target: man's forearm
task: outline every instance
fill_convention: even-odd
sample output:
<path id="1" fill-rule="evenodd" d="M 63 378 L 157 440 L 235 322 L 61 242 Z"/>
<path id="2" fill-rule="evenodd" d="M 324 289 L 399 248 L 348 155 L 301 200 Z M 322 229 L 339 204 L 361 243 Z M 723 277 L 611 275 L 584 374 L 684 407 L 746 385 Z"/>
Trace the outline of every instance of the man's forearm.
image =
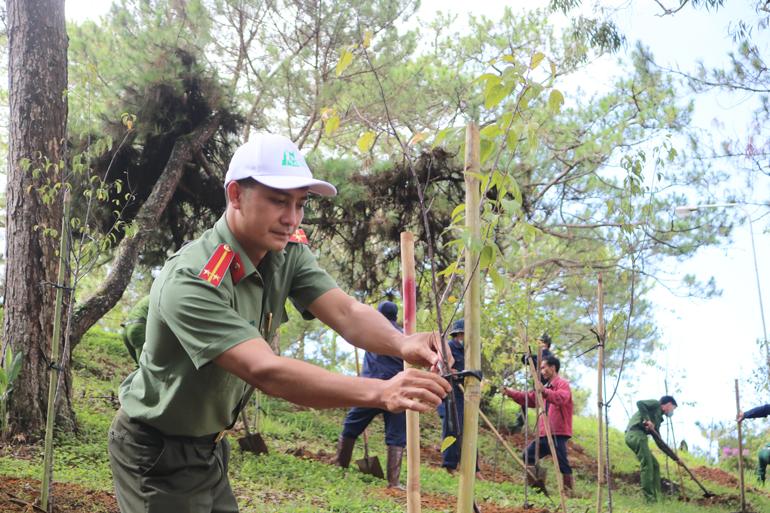
<path id="1" fill-rule="evenodd" d="M 381 380 L 340 375 L 302 361 L 276 356 L 277 360 L 272 365 L 268 365 L 252 375 L 250 384 L 270 395 L 282 398 L 293 403 L 314 408 L 328 408 L 357 406 L 385 408 L 381 401 Z"/>

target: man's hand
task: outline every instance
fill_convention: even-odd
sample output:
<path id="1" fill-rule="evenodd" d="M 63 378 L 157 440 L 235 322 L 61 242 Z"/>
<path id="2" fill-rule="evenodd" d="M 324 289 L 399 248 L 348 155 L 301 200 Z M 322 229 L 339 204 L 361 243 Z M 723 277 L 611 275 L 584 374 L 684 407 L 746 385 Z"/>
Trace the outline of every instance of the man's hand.
<path id="1" fill-rule="evenodd" d="M 439 335 L 435 332 L 420 332 L 411 335 L 405 336 L 401 345 L 402 358 L 410 364 L 422 367 L 428 367 L 435 372 L 450 372 L 454 362 L 451 351 L 447 350 L 446 359 L 450 369 L 443 369 L 443 351 Z"/>
<path id="2" fill-rule="evenodd" d="M 738 413 L 736 419 L 738 423 L 741 423 L 744 419 L 744 411 L 743 413 L 742 411 Z"/>
<path id="3" fill-rule="evenodd" d="M 509 397 L 513 397 L 513 395 L 515 391 L 515 389 L 508 387 L 504 387 L 502 391 L 504 395 L 506 395 Z"/>
<path id="4" fill-rule="evenodd" d="M 643 425 L 646 431 L 649 432 L 654 432 L 655 430 L 655 426 L 653 422 L 649 420 L 643 420 Z"/>
<path id="5" fill-rule="evenodd" d="M 417 369 L 406 369 L 387 381 L 383 381 L 383 387 L 381 395 L 382 407 L 392 412 L 397 413 L 408 409 L 419 412 L 424 412 L 436 408 L 451 389 L 449 382 L 437 374 Z"/>

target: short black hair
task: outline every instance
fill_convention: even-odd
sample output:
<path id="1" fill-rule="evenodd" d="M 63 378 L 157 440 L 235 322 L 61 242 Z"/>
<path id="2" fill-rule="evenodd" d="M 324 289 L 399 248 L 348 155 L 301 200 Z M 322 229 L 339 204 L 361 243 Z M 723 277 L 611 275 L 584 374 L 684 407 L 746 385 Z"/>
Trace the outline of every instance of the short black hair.
<path id="1" fill-rule="evenodd" d="M 556 372 L 558 373 L 560 369 L 560 360 L 556 357 L 552 355 L 549 356 L 544 358 L 544 361 L 548 366 L 555 367 Z"/>
<path id="2" fill-rule="evenodd" d="M 664 405 L 670 403 L 674 405 L 675 407 L 679 407 L 676 401 L 673 396 L 667 395 L 665 395 L 661 397 L 659 401 L 661 405 Z"/>

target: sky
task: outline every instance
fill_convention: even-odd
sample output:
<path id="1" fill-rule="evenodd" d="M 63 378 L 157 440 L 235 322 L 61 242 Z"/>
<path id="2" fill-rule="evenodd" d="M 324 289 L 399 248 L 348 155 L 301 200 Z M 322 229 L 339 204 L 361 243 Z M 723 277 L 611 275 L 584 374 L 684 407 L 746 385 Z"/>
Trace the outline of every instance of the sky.
<path id="1" fill-rule="evenodd" d="M 713 275 L 722 296 L 706 300 L 678 297 L 662 286 L 656 287 L 650 296 L 656 305 L 655 317 L 666 350 L 656 353 L 657 367 L 636 366 L 624 375 L 619 397 L 610 408 L 610 424 L 623 430 L 637 399 L 657 398 L 664 393 L 665 381 L 678 398 L 680 405 L 672 421 L 678 439 L 685 438 L 689 444 L 706 448 L 705 441 L 699 434 L 694 422 L 730 422 L 736 414 L 734 380 L 739 378 L 744 409 L 770 400 L 754 393 L 747 379 L 759 354 L 755 341 L 763 336 L 748 225 L 739 221 L 730 240 L 719 247 L 702 250 L 686 263 L 669 262 L 671 272 L 678 278 L 689 272 L 704 280 Z M 730 8 L 713 13 L 686 8 L 673 17 L 660 17 L 655 1 L 605 1 L 605 7 L 617 8 L 614 19 L 628 39 L 627 49 L 632 49 L 638 39 L 651 49 L 660 65 L 692 71 L 699 60 L 710 66 L 724 64 L 731 44 L 726 28 L 740 16 L 751 17 L 748 8 L 730 1 Z M 694 124 L 712 134 L 715 140 L 744 133 L 754 99 L 741 94 L 731 95 L 720 93 L 695 96 Z M 621 69 L 618 63 L 626 52 L 594 62 L 583 78 L 561 86 L 567 97 L 578 90 L 597 91 L 610 87 Z M 765 231 L 769 218 L 755 220 L 754 234 L 765 307 L 770 303 L 770 267 L 764 265 L 770 256 L 770 235 Z M 110 2 L 93 2 L 89 0 L 66 0 L 68 20 L 94 19 L 107 12 Z M 423 0 L 418 18 L 427 20 L 439 9 L 460 14 L 460 21 L 472 8 L 472 3 L 456 0 Z M 751 200 L 767 203 L 769 188 L 766 182 L 747 194 Z M 485 2 L 483 15 L 493 16 L 505 6 L 504 2 Z M 579 381 L 589 388 L 594 387 L 595 377 L 585 371 Z M 768 207 L 748 207 L 754 218 L 768 213 Z M 506 3 L 516 8 L 536 6 L 537 1 Z M 690 204 L 703 203 L 701 199 L 691 196 Z M 768 426 L 767 422 L 757 421 L 755 425 Z M 730 186 L 741 187 L 738 181 Z M 555 18 L 556 24 L 565 22 Z"/>

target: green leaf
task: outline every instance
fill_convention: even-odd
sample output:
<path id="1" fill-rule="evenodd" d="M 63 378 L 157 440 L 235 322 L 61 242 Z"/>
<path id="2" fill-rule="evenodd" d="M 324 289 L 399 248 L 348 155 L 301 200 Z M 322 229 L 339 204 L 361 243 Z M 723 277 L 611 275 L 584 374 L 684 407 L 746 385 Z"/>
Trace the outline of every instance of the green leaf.
<path id="1" fill-rule="evenodd" d="M 337 115 L 333 115 L 326 121 L 325 126 L 325 132 L 327 136 L 331 135 L 338 129 L 340 124 L 340 120 Z"/>
<path id="2" fill-rule="evenodd" d="M 488 110 L 496 106 L 512 92 L 513 85 L 502 84 L 498 84 L 487 89 L 484 94 L 485 106 Z"/>
<path id="3" fill-rule="evenodd" d="M 490 124 L 482 129 L 480 132 L 480 137 L 486 139 L 493 139 L 497 137 L 503 133 L 497 124 Z"/>
<path id="4" fill-rule="evenodd" d="M 375 139 L 375 133 L 371 131 L 367 131 L 358 138 L 357 145 L 358 149 L 363 153 L 366 153 L 370 151 L 374 143 Z"/>
<path id="5" fill-rule="evenodd" d="M 441 448 L 441 452 L 444 452 L 456 442 L 456 437 L 449 435 L 442 441 Z"/>
<path id="6" fill-rule="evenodd" d="M 482 250 L 480 254 L 479 266 L 481 270 L 487 269 L 493 263 L 495 259 L 495 254 L 493 246 L 487 245 Z"/>
<path id="7" fill-rule="evenodd" d="M 439 146 L 444 140 L 450 132 L 451 128 L 446 128 L 439 131 L 434 139 L 433 144 L 434 148 Z"/>
<path id="8" fill-rule="evenodd" d="M 559 112 L 564 101 L 563 95 L 558 89 L 553 89 L 550 93 L 548 101 L 548 106 L 549 110 L 555 113 Z"/>
<path id="9" fill-rule="evenodd" d="M 340 76 L 350 65 L 353 59 L 353 53 L 349 49 L 345 49 L 342 53 L 340 59 L 335 68 L 336 76 Z"/>
<path id="10" fill-rule="evenodd" d="M 12 363 L 10 367 L 10 371 L 8 373 L 8 382 L 13 383 L 20 372 L 22 364 L 22 353 L 18 352 L 15 356 Z"/>
<path id="11" fill-rule="evenodd" d="M 536 69 L 541 62 L 542 62 L 545 56 L 543 53 L 538 51 L 539 52 L 536 52 L 531 56 L 530 67 L 532 70 Z"/>
<path id="12" fill-rule="evenodd" d="M 460 214 L 464 212 L 466 207 L 465 203 L 460 203 L 452 212 L 450 218 L 453 220 Z"/>
<path id="13" fill-rule="evenodd" d="M 493 155 L 497 148 L 497 144 L 493 141 L 486 139 L 480 139 L 480 161 L 483 163 L 488 160 L 489 157 Z"/>
<path id="14" fill-rule="evenodd" d="M 488 270 L 488 276 L 492 281 L 495 288 L 499 291 L 504 290 L 506 283 L 502 276 L 499 273 L 495 267 L 490 267 Z"/>

